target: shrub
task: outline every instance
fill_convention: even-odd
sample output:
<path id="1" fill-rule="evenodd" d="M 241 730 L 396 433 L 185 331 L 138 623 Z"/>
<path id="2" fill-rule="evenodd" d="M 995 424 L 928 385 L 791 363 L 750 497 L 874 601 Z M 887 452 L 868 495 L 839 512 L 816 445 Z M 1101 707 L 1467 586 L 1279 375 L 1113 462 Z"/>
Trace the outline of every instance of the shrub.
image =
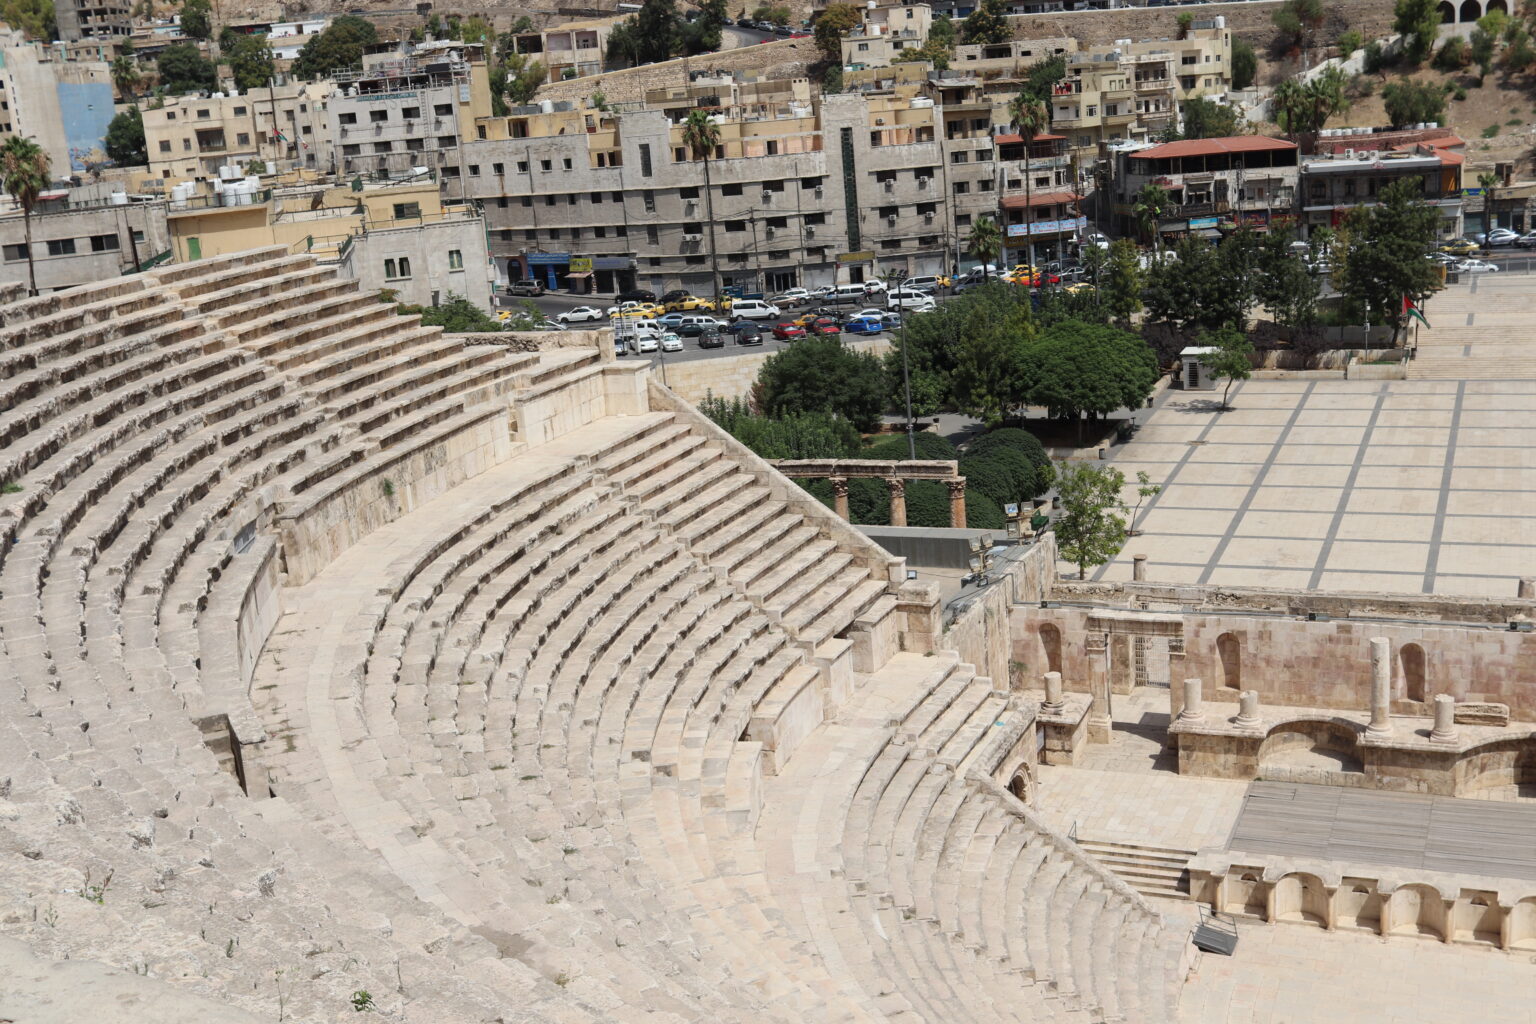
<path id="1" fill-rule="evenodd" d="M 1384 50 L 1380 43 L 1374 41 L 1369 43 L 1364 47 L 1363 70 L 1366 74 L 1378 74 L 1391 63 L 1391 57 Z"/>
<path id="2" fill-rule="evenodd" d="M 987 433 L 971 442 L 966 451 L 966 458 L 970 459 L 982 456 L 1001 448 L 1019 452 L 1034 469 L 1035 477 L 1026 496 L 1032 497 L 1048 489 L 1053 473 L 1049 457 L 1040 441 L 1032 434 L 1020 428 L 1001 428 Z"/>
<path id="3" fill-rule="evenodd" d="M 1458 86 L 1452 95 L 1454 101 L 1465 101 L 1467 98 L 1467 94 L 1464 88 Z"/>
<path id="4" fill-rule="evenodd" d="M 950 526 L 949 502 L 947 486 L 934 481 L 914 481 L 908 484 L 906 491 L 906 501 L 907 521 L 909 526 L 932 528 L 946 528 Z"/>
<path id="5" fill-rule="evenodd" d="M 1000 505 L 1012 502 L 1022 503 L 1034 496 L 1036 485 L 1036 469 L 1022 454 L 1011 448 L 997 447 L 987 453 L 963 459 L 959 465 L 960 471 L 967 481 L 967 487 L 985 495 Z"/>
<path id="6" fill-rule="evenodd" d="M 1471 59 L 1468 47 L 1464 40 L 1452 37 L 1445 42 L 1436 53 L 1432 63 L 1436 69 L 1448 72 L 1455 72 L 1465 68 Z"/>
<path id="7" fill-rule="evenodd" d="M 913 433 L 914 445 L 918 460 L 955 460 L 958 456 L 955 446 L 945 438 L 935 433 L 923 431 Z M 909 456 L 908 442 L 905 433 L 888 437 L 870 446 L 861 456 L 868 459 L 907 460 Z"/>
<path id="8" fill-rule="evenodd" d="M 1363 46 L 1363 36 L 1358 30 L 1350 29 L 1342 33 L 1338 39 L 1338 48 L 1343 56 L 1348 56 Z"/>
<path id="9" fill-rule="evenodd" d="M 1481 136 L 1486 139 L 1490 139 L 1496 137 L 1499 133 L 1499 125 L 1489 125 L 1482 130 Z"/>
<path id="10" fill-rule="evenodd" d="M 1006 520 L 1000 505 L 986 494 L 973 493 L 968 486 L 966 494 L 966 506 L 967 528 L 1001 530 L 1006 526 Z"/>

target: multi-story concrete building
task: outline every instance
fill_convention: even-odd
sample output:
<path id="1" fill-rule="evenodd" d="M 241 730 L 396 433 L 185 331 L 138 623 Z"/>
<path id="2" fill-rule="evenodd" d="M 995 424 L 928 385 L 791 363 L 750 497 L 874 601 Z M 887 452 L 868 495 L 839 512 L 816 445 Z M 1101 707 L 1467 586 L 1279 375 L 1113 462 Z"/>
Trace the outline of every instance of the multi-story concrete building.
<path id="1" fill-rule="evenodd" d="M 61 49 L 27 41 L 20 31 L 0 28 L 0 139 L 13 134 L 31 137 L 48 153 L 54 176 L 62 178 L 105 161 L 103 138 L 115 112 L 109 67 L 104 61 L 68 60 Z"/>
<path id="2" fill-rule="evenodd" d="M 445 195 L 463 195 L 460 154 L 462 143 L 477 136 L 477 120 L 490 117 L 491 109 L 488 72 L 478 44 L 446 42 L 421 45 L 408 55 L 386 54 L 368 58 L 362 67 L 338 73 L 334 78 L 336 91 L 328 100 L 328 137 L 335 146 L 335 173 L 347 175 L 369 172 L 399 174 L 426 167 L 442 175 Z"/>
<path id="3" fill-rule="evenodd" d="M 434 175 L 428 173 L 413 181 L 361 184 L 360 189 L 343 180 L 272 186 L 219 183 L 188 197 L 173 197 L 166 206 L 171 245 L 176 261 L 190 261 L 258 247 L 284 245 L 293 253 L 313 253 L 321 262 L 335 264 L 345 275 L 357 278 L 367 289 L 388 289 L 408 304 L 435 305 L 457 294 L 486 309 L 490 304 L 490 270 L 483 219 L 472 205 L 442 200 Z"/>
<path id="4" fill-rule="evenodd" d="M 166 258 L 170 247 L 164 201 L 111 193 L 107 188 L 90 186 L 50 191 L 32 213 L 30 250 L 40 293 L 106 280 Z M 29 248 L 22 213 L 8 210 L 0 216 L 0 282 L 27 282 Z"/>
<path id="5" fill-rule="evenodd" d="M 938 273 L 964 261 L 965 238 L 978 215 L 999 216 L 1002 191 L 1023 188 L 1022 141 L 994 136 L 992 109 L 972 76 L 949 73 L 890 92 L 844 93 L 811 103 L 808 83 L 702 79 L 653 97 L 649 108 L 606 113 L 587 108 L 525 109 L 477 124 L 487 137 L 465 144 L 465 192 L 484 204 L 499 279 L 537 274 L 550 285 L 593 283 L 603 293 L 638 284 L 660 292 L 678 287 L 709 293 L 717 262 L 721 286 L 773 292 L 787 287 L 862 280 L 894 270 L 912 274 Z M 681 124 L 688 110 L 702 107 L 715 112 L 721 140 L 708 160 L 696 159 L 684 143 Z M 1070 183 L 1069 160 L 1044 139 L 1031 171 L 1043 189 Z"/>
<path id="6" fill-rule="evenodd" d="M 842 39 L 842 61 L 845 68 L 876 67 L 888 66 L 907 49 L 917 49 L 925 43 L 932 24 L 932 8 L 926 3 L 865 8 L 861 23 Z"/>
<path id="7" fill-rule="evenodd" d="M 266 36 L 276 62 L 290 62 L 296 58 L 305 45 L 329 25 L 329 19 L 324 17 L 314 17 L 296 21 L 278 22 L 245 22 L 227 26 L 237 33 Z"/>
<path id="8" fill-rule="evenodd" d="M 1380 192 L 1390 184 L 1408 177 L 1421 182 L 1423 199 L 1441 212 L 1440 238 L 1459 237 L 1463 230 L 1464 204 L 1462 185 L 1463 155 L 1451 148 L 1441 148 L 1425 143 L 1411 143 L 1400 149 L 1353 149 L 1305 158 L 1301 164 L 1300 213 L 1306 234 L 1319 227 L 1336 227 L 1351 210 L 1362 205 L 1374 205 Z M 1367 145 L 1372 139 L 1366 135 L 1360 141 Z"/>
<path id="9" fill-rule="evenodd" d="M 54 8 L 59 40 L 72 41 L 101 36 L 128 36 L 132 31 L 132 3 L 128 0 L 56 0 Z"/>
<path id="10" fill-rule="evenodd" d="M 1134 235 L 1138 230 L 1134 209 L 1137 193 L 1148 183 L 1162 187 L 1169 197 L 1157 230 L 1166 238 L 1192 234 L 1215 238 L 1221 231 L 1241 226 L 1261 231 L 1283 224 L 1289 227 L 1295 215 L 1298 178 L 1298 146 L 1290 141 L 1259 136 L 1236 137 L 1181 141 L 1137 149 L 1127 148 L 1115 152 L 1113 209 L 1123 233 Z"/>
<path id="11" fill-rule="evenodd" d="M 539 32 L 523 33 L 514 38 L 517 52 L 534 56 L 544 64 L 549 82 L 603 73 L 605 69 L 605 58 L 609 36 L 614 26 L 628 18 L 622 17 L 587 19 L 564 22 Z"/>
<path id="12" fill-rule="evenodd" d="M 169 97 L 163 106 L 142 111 L 151 177 L 165 181 L 198 180 L 217 177 L 222 167 L 244 168 L 260 159 L 270 173 L 297 167 L 326 171 L 331 163 L 329 126 L 325 115 L 331 85 L 324 83 L 288 83 L 235 95 Z"/>

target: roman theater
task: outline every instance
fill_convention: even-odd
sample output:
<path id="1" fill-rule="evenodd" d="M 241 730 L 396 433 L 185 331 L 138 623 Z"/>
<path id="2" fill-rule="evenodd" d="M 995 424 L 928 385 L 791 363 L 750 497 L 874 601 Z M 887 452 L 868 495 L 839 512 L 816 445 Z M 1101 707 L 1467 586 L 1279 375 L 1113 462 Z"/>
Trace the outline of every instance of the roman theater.
<path id="1" fill-rule="evenodd" d="M 1517 548 L 1478 585 L 1409 592 L 1290 576 L 1212 578 L 1240 547 L 1272 570 L 1287 547 L 1173 534 L 1162 524 L 1200 478 L 1185 469 L 1101 579 L 1067 578 L 1049 532 L 1006 545 L 990 585 L 958 596 L 924 567 L 895 556 L 729 437 L 596 330 L 486 339 L 429 329 L 307 257 L 277 247 L 202 260 L 0 305 L 0 943 L 0 1018 L 22 1022 L 424 1022 L 1515 1021 L 1536 1021 L 1536 597 Z M 1183 461 L 1204 421 L 1165 426 L 1170 402 L 1117 459 Z M 1292 392 L 1254 380 L 1238 394 L 1238 411 Z"/>

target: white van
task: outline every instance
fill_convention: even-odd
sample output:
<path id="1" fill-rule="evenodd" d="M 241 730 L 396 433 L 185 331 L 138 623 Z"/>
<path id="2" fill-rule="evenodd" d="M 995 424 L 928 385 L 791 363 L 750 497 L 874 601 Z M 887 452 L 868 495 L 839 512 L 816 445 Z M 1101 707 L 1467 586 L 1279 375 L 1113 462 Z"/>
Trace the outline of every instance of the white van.
<path id="1" fill-rule="evenodd" d="M 755 320 L 773 319 L 780 316 L 780 309 L 764 301 L 755 299 L 739 299 L 732 302 L 730 312 L 733 318 L 743 318 Z"/>
<path id="2" fill-rule="evenodd" d="M 925 292 L 912 288 L 899 288 L 890 291 L 887 296 L 887 308 L 894 310 L 899 308 L 907 311 L 918 312 L 930 311 L 937 307 L 933 297 Z"/>
<path id="3" fill-rule="evenodd" d="M 839 304 L 862 304 L 866 302 L 868 295 L 865 284 L 861 283 L 839 285 L 833 293 L 827 300 Z"/>

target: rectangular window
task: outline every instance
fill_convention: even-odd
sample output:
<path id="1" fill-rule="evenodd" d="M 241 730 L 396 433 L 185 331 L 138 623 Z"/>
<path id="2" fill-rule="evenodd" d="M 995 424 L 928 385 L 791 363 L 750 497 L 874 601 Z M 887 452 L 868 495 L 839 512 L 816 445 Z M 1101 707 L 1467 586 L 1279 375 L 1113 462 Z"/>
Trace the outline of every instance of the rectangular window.
<path id="1" fill-rule="evenodd" d="M 388 110 L 371 110 L 369 113 L 370 123 L 382 123 L 388 120 Z"/>
<path id="2" fill-rule="evenodd" d="M 743 186 L 738 183 L 734 184 L 726 184 L 721 187 L 721 194 L 725 197 L 740 197 L 743 193 Z"/>
<path id="3" fill-rule="evenodd" d="M 250 137 L 248 133 L 237 133 L 237 145 L 244 147 L 250 145 Z"/>
<path id="4" fill-rule="evenodd" d="M 953 193 L 957 195 L 969 194 L 969 183 L 961 181 L 953 183 Z"/>
<path id="5" fill-rule="evenodd" d="M 548 172 L 553 168 L 550 160 L 540 160 L 541 171 Z"/>
<path id="6" fill-rule="evenodd" d="M 120 240 L 116 234 L 106 234 L 91 236 L 91 251 L 96 252 L 116 251 L 120 249 Z"/>
<path id="7" fill-rule="evenodd" d="M 439 116 L 450 116 L 453 112 L 451 104 L 434 104 L 434 115 Z"/>
<path id="8" fill-rule="evenodd" d="M 171 152 L 171 144 L 170 140 L 159 140 L 159 151 L 162 153 L 167 153 Z"/>
<path id="9" fill-rule="evenodd" d="M 527 173 L 529 168 L 528 161 L 518 161 L 516 165 L 518 173 Z"/>
<path id="10" fill-rule="evenodd" d="M 237 106 L 233 108 L 233 116 L 238 117 L 245 116 L 247 112 L 247 108 L 243 106 Z"/>
<path id="11" fill-rule="evenodd" d="M 339 123 L 343 125 L 355 125 L 357 122 L 357 116 L 355 112 L 348 112 L 339 114 Z"/>
<path id="12" fill-rule="evenodd" d="M 649 225 L 647 228 L 647 240 L 648 244 L 654 245 L 658 244 L 658 231 L 655 225 Z"/>
<path id="13" fill-rule="evenodd" d="M 548 236 L 551 240 L 559 240 L 561 237 L 561 229 L 557 228 L 549 229 Z"/>
<path id="14" fill-rule="evenodd" d="M 448 254 L 449 270 L 463 270 L 463 259 L 461 250 L 450 250 Z"/>
<path id="15" fill-rule="evenodd" d="M 393 206 L 395 220 L 410 219 L 419 219 L 421 215 L 420 204 L 416 202 L 411 202 L 407 203 L 396 203 Z"/>
<path id="16" fill-rule="evenodd" d="M 197 115 L 198 119 L 210 119 L 210 110 L 205 108 L 197 110 Z"/>
<path id="17" fill-rule="evenodd" d="M 406 151 L 423 151 L 425 139 L 420 138 L 413 138 L 405 140 L 405 147 Z"/>
<path id="18" fill-rule="evenodd" d="M 606 238 L 606 228 L 603 226 L 595 226 L 593 230 L 594 232 L 594 237 L 599 238 Z"/>
<path id="19" fill-rule="evenodd" d="M 492 173 L 495 175 L 500 176 L 504 174 L 504 163 L 493 163 L 492 168 Z"/>
<path id="20" fill-rule="evenodd" d="M 453 148 L 456 143 L 454 136 L 449 135 L 445 136 L 438 136 L 437 143 L 438 148 L 443 149 Z"/>
<path id="21" fill-rule="evenodd" d="M 537 231 L 530 229 L 525 231 L 524 236 L 526 241 L 537 241 Z"/>
<path id="22" fill-rule="evenodd" d="M 600 204 L 604 201 L 602 192 L 592 192 L 589 197 L 591 202 L 595 204 Z"/>
<path id="23" fill-rule="evenodd" d="M 641 173 L 643 177 L 648 177 L 652 176 L 651 148 L 649 144 L 639 144 L 639 150 L 641 165 Z"/>
<path id="24" fill-rule="evenodd" d="M 68 255 L 73 255 L 76 251 L 74 239 L 47 240 L 47 251 L 49 256 Z"/>
<path id="25" fill-rule="evenodd" d="M 24 244 L 9 244 L 3 246 L 3 258 L 5 262 L 13 262 L 27 259 L 28 247 Z"/>
<path id="26" fill-rule="evenodd" d="M 643 199 L 644 211 L 647 213 L 655 213 L 655 205 L 654 194 L 652 190 L 645 190 L 643 193 Z"/>
<path id="27" fill-rule="evenodd" d="M 389 280 L 407 279 L 411 277 L 410 261 L 408 257 L 401 257 L 385 260 L 385 277 Z"/>
<path id="28" fill-rule="evenodd" d="M 699 197 L 699 189 L 695 187 L 684 187 L 679 190 L 679 195 L 682 200 L 697 200 Z"/>
<path id="29" fill-rule="evenodd" d="M 407 120 L 412 120 L 420 116 L 420 107 L 404 107 L 401 111 L 402 117 Z"/>
<path id="30" fill-rule="evenodd" d="M 372 143 L 372 151 L 377 154 L 386 154 L 392 152 L 392 142 L 387 141 Z"/>
<path id="31" fill-rule="evenodd" d="M 572 159 L 568 157 L 563 159 L 563 169 L 568 170 L 572 169 Z"/>
<path id="32" fill-rule="evenodd" d="M 343 156 L 357 156 L 360 152 L 360 144 L 345 144 L 342 146 Z"/>

